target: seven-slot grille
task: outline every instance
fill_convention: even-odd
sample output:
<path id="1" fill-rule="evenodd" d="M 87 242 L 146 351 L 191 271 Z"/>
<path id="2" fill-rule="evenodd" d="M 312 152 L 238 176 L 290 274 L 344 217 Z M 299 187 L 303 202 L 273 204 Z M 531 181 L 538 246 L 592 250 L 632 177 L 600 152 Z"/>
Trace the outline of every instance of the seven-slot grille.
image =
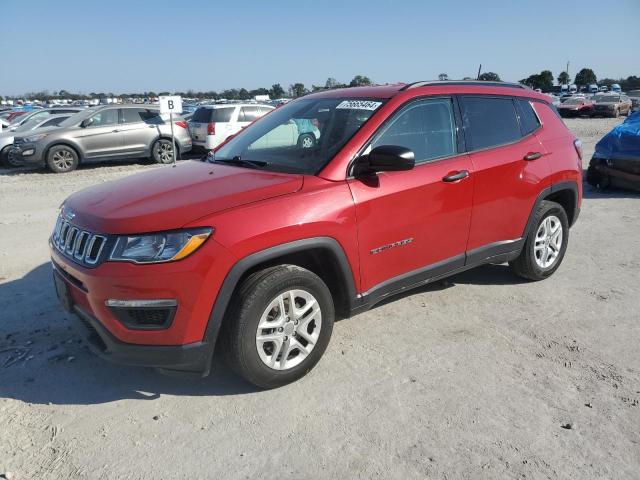
<path id="1" fill-rule="evenodd" d="M 52 237 L 52 242 L 56 249 L 62 253 L 78 262 L 91 266 L 96 265 L 100 258 L 101 253 L 106 242 L 107 238 L 101 235 L 94 234 L 86 230 L 82 230 L 65 220 L 60 216 L 57 221 Z"/>

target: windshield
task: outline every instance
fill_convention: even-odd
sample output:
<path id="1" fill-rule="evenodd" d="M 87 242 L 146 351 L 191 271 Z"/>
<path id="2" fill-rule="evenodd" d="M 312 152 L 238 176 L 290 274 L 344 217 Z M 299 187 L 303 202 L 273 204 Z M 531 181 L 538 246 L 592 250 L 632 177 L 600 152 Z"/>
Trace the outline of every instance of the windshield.
<path id="1" fill-rule="evenodd" d="M 383 103 L 383 99 L 309 98 L 291 102 L 273 111 L 249 127 L 215 152 L 214 158 L 216 162 L 234 162 L 241 166 L 293 173 L 317 174 L 362 126 Z"/>
<path id="2" fill-rule="evenodd" d="M 41 117 L 39 118 L 32 118 L 21 124 L 15 131 L 18 132 L 30 131 L 45 120 L 45 119 Z"/>
<path id="3" fill-rule="evenodd" d="M 618 102 L 619 100 L 619 96 L 613 95 L 598 95 L 593 97 L 594 101 L 602 103 L 603 102 Z"/>
<path id="4" fill-rule="evenodd" d="M 566 105 L 578 105 L 583 103 L 584 101 L 584 99 L 580 98 L 570 98 L 563 103 Z"/>

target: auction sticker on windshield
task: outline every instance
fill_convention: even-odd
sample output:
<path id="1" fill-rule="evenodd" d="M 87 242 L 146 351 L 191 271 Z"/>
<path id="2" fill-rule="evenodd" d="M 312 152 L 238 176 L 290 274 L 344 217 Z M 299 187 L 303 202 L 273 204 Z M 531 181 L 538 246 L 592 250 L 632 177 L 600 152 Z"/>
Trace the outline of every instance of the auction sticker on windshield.
<path id="1" fill-rule="evenodd" d="M 372 111 L 377 109 L 383 102 L 372 101 L 358 100 L 345 100 L 338 105 L 337 105 L 336 109 L 351 109 L 368 110 Z"/>

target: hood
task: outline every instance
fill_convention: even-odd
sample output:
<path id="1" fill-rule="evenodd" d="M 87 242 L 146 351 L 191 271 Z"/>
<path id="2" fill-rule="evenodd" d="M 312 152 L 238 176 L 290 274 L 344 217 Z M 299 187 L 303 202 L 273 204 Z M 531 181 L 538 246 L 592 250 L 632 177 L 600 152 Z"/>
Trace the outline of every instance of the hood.
<path id="1" fill-rule="evenodd" d="M 61 130 L 60 126 L 51 126 L 49 127 L 43 127 L 31 130 L 30 131 L 18 132 L 15 131 L 11 132 L 16 139 L 20 138 L 21 139 L 30 136 L 43 133 L 48 133 Z"/>
<path id="2" fill-rule="evenodd" d="M 152 232 L 179 228 L 204 216 L 235 207 L 295 192 L 302 187 L 303 175 L 286 174 L 194 161 L 180 163 L 177 167 L 167 166 L 88 188 L 70 196 L 64 203 L 63 214 L 68 218 L 73 218 L 72 223 L 97 233 L 118 234 Z"/>

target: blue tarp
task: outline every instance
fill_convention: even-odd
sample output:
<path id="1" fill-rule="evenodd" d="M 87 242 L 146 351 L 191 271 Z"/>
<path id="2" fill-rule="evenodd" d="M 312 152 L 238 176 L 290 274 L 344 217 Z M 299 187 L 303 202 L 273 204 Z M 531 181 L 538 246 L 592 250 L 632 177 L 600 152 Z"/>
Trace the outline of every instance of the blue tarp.
<path id="1" fill-rule="evenodd" d="M 594 156 L 607 159 L 634 160 L 640 160 L 640 110 L 627 117 L 623 123 L 616 126 L 599 141 L 596 145 Z"/>

